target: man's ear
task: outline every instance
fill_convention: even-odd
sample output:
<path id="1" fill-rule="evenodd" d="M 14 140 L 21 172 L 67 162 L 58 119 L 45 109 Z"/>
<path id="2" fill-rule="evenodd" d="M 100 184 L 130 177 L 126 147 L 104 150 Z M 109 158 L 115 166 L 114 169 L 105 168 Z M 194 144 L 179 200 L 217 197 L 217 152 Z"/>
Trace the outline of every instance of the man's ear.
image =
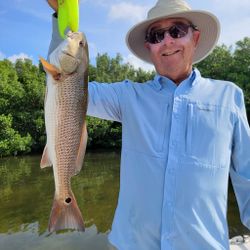
<path id="1" fill-rule="evenodd" d="M 200 31 L 196 30 L 193 32 L 193 37 L 195 46 L 196 48 L 198 44 L 200 39 Z"/>

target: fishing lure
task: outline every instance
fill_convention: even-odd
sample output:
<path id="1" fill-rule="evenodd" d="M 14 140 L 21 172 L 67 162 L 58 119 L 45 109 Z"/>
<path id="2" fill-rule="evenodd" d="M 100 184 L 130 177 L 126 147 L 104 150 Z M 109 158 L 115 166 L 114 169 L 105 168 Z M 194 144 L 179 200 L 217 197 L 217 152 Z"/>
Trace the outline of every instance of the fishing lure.
<path id="1" fill-rule="evenodd" d="M 65 38 L 65 32 L 66 28 L 68 28 L 73 32 L 77 32 L 79 27 L 79 7 L 78 0 L 59 0 L 58 3 L 58 22 L 59 32 L 62 38 Z"/>

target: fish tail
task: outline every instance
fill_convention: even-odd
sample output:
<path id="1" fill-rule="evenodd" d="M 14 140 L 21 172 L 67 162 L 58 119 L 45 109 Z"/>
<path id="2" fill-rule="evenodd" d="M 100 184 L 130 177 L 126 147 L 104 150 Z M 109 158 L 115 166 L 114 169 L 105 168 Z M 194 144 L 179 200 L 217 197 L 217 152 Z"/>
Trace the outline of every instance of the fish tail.
<path id="1" fill-rule="evenodd" d="M 60 199 L 55 196 L 51 212 L 49 223 L 49 232 L 66 229 L 73 229 L 81 231 L 85 231 L 82 215 L 72 191 L 70 191 L 70 195 L 64 199 Z"/>

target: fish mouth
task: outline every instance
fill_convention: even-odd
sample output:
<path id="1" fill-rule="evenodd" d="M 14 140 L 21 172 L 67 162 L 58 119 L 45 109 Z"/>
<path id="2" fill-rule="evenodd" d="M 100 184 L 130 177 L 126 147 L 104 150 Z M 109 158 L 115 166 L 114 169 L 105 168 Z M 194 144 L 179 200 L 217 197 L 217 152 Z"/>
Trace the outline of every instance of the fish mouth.
<path id="1" fill-rule="evenodd" d="M 62 51 L 62 55 L 63 54 L 70 57 L 74 59 L 76 59 L 76 57 L 71 54 L 70 53 L 66 51 Z"/>
<path id="2" fill-rule="evenodd" d="M 180 52 L 180 50 L 177 50 L 175 51 L 162 53 L 162 56 L 171 56 L 176 54 Z"/>

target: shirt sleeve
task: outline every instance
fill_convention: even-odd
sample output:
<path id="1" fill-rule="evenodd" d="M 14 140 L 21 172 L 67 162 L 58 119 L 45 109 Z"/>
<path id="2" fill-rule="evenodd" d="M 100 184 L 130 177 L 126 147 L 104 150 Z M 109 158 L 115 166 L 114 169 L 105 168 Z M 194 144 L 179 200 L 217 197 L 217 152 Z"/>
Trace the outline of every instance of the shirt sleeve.
<path id="1" fill-rule="evenodd" d="M 89 85 L 89 89 L 88 106 L 87 115 L 94 116 L 99 118 L 121 122 L 122 122 L 122 104 L 121 106 L 122 100 L 121 102 L 122 97 L 121 92 L 124 86 L 124 83 L 104 83 L 90 82 Z"/>
<path id="2" fill-rule="evenodd" d="M 236 99 L 238 103 L 237 116 L 234 129 L 232 158 L 231 165 L 230 174 L 232 182 L 238 205 L 240 213 L 241 220 L 244 225 L 250 229 L 250 130 L 247 118 L 244 101 L 244 97 L 242 92 L 242 90 Z"/>
<path id="3" fill-rule="evenodd" d="M 52 52 L 63 40 L 60 35 L 59 33 L 57 19 L 55 12 L 52 16 L 52 36 L 51 41 L 49 46 L 48 55 L 47 57 L 49 58 L 49 56 Z"/>

